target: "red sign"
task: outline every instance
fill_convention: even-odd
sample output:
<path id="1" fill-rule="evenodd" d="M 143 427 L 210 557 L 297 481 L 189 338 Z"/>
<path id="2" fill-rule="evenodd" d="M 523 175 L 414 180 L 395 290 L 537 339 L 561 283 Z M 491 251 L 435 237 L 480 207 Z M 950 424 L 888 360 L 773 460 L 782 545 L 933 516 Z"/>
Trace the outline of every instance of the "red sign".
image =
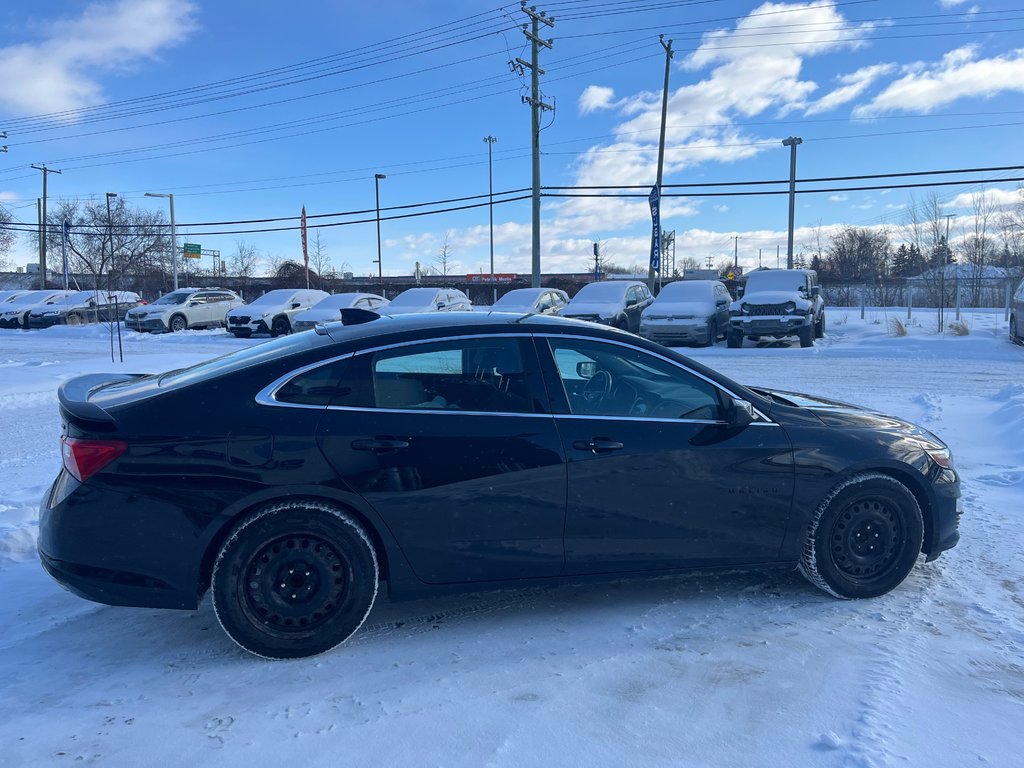
<path id="1" fill-rule="evenodd" d="M 484 273 L 469 273 L 466 277 L 468 283 L 505 283 L 514 282 L 518 276 L 516 273 L 497 273 L 493 275 Z"/>

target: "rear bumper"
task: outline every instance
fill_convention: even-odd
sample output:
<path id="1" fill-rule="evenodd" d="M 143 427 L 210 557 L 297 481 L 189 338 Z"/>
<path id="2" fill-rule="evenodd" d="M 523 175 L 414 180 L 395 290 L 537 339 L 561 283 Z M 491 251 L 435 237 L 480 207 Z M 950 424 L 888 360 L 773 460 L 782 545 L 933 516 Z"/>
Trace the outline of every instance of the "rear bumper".
<path id="1" fill-rule="evenodd" d="M 196 529 L 181 510 L 164 501 L 148 498 L 144 509 L 140 509 L 137 498 L 108 488 L 99 489 L 79 483 L 63 469 L 41 504 L 38 545 L 40 560 L 45 570 L 62 586 L 78 596 L 109 605 L 140 607 L 194 609 L 198 603 L 198 565 L 202 556 L 201 546 L 196 540 Z"/>

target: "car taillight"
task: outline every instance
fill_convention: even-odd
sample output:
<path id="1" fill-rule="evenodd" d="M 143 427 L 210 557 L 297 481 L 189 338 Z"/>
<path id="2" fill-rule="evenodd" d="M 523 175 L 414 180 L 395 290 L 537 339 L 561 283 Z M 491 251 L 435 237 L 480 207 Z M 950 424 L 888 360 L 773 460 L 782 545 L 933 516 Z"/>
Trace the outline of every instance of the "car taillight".
<path id="1" fill-rule="evenodd" d="M 62 440 L 62 455 L 63 463 L 68 472 L 81 482 L 85 482 L 115 459 L 124 454 L 127 449 L 127 443 L 122 441 L 73 438 L 64 436 Z"/>

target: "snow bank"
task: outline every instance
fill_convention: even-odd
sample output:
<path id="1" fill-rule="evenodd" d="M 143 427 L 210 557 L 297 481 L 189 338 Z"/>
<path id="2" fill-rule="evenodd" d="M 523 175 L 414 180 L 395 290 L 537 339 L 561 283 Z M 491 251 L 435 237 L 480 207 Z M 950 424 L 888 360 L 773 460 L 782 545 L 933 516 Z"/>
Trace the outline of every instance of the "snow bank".
<path id="1" fill-rule="evenodd" d="M 6 503 L 0 503 L 0 567 L 35 557 L 38 528 L 39 499 L 19 501 L 8 499 Z"/>

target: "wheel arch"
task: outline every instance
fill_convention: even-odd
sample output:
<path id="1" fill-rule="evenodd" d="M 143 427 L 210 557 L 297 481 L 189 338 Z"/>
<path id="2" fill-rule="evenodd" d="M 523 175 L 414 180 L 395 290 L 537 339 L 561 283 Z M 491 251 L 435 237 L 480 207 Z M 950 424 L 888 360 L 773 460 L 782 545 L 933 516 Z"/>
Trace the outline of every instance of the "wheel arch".
<path id="1" fill-rule="evenodd" d="M 189 326 L 188 318 L 182 313 L 180 312 L 174 312 L 168 319 L 168 328 L 170 328 L 176 318 L 180 318 L 185 322 L 186 330 Z"/>
<path id="2" fill-rule="evenodd" d="M 315 502 L 335 507 L 349 515 L 362 525 L 374 548 L 377 557 L 380 579 L 387 582 L 389 594 L 396 579 L 403 580 L 414 577 L 400 549 L 383 522 L 372 511 L 355 501 L 320 489 L 275 489 L 275 492 L 260 494 L 237 503 L 226 509 L 205 544 L 196 575 L 197 595 L 201 597 L 210 587 L 214 565 L 218 555 L 225 542 L 243 519 L 257 510 L 271 504 L 283 502 Z"/>

